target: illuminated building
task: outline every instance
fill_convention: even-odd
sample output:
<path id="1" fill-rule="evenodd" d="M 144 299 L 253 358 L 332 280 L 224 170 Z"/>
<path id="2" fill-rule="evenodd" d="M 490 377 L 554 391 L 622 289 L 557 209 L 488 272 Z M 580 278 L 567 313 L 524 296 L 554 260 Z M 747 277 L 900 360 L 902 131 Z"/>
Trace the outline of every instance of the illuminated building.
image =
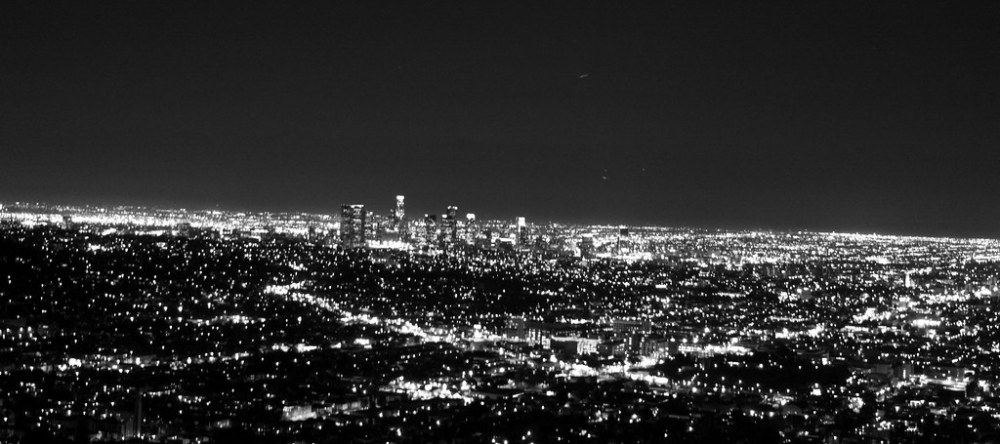
<path id="1" fill-rule="evenodd" d="M 364 246 L 366 240 L 367 214 L 363 205 L 357 204 L 352 205 L 344 204 L 341 209 L 341 242 L 344 247 L 349 248 L 358 248 Z"/>
<path id="2" fill-rule="evenodd" d="M 466 213 L 466 222 L 464 236 L 465 239 L 470 242 L 474 240 L 476 236 L 478 230 L 476 228 L 476 217 L 474 213 Z"/>
<path id="3" fill-rule="evenodd" d="M 402 226 L 405 216 L 405 195 L 396 195 L 396 207 L 393 216 L 394 225 L 397 230 L 401 230 Z"/>
<path id="4" fill-rule="evenodd" d="M 617 319 L 612 321 L 612 326 L 613 332 L 617 335 L 624 335 L 641 333 L 646 334 L 651 333 L 651 323 L 647 320 L 633 320 Z"/>
<path id="5" fill-rule="evenodd" d="M 590 338 L 551 336 L 549 347 L 553 350 L 573 355 L 587 355 L 596 353 L 601 340 Z"/>
<path id="6" fill-rule="evenodd" d="M 458 220 L 457 218 L 458 206 L 448 206 L 445 213 L 442 217 L 442 237 L 445 243 L 455 243 L 458 239 Z"/>
<path id="7" fill-rule="evenodd" d="M 527 226 L 525 217 L 518 217 L 517 220 L 516 231 L 517 229 L 517 241 L 519 245 L 526 246 L 529 241 L 529 231 Z"/>
<path id="8" fill-rule="evenodd" d="M 424 225 L 425 243 L 432 243 L 436 237 L 437 225 L 437 219 L 436 215 L 428 214 L 424 214 Z"/>
<path id="9" fill-rule="evenodd" d="M 365 214 L 366 231 L 366 235 L 365 240 L 370 240 L 373 238 L 373 234 L 377 232 L 380 226 L 384 226 L 388 223 L 384 217 L 381 217 L 370 211 L 366 211 Z"/>

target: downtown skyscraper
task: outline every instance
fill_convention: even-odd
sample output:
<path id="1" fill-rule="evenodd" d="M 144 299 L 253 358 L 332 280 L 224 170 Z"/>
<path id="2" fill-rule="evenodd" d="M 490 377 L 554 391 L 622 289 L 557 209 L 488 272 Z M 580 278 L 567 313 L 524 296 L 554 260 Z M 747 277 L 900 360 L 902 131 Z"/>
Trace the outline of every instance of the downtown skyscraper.
<path id="1" fill-rule="evenodd" d="M 344 204 L 341 208 L 341 215 L 340 236 L 341 244 L 346 248 L 357 248 L 364 247 L 366 243 L 367 214 L 364 205 L 356 204 Z"/>

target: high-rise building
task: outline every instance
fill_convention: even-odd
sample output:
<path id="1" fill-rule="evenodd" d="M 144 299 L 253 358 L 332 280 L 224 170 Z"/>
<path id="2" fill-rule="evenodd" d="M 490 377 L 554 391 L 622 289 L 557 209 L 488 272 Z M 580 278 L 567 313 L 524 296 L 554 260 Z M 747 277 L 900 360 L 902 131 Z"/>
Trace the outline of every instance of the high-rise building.
<path id="1" fill-rule="evenodd" d="M 463 237 L 467 242 L 473 242 L 478 234 L 478 227 L 476 223 L 476 217 L 474 213 L 466 213 L 466 220 Z"/>
<path id="2" fill-rule="evenodd" d="M 357 204 L 352 205 L 344 204 L 341 209 L 341 224 L 340 235 L 342 245 L 347 248 L 357 248 L 365 246 L 366 240 L 367 214 L 363 205 Z"/>
<path id="3" fill-rule="evenodd" d="M 433 243 L 437 236 L 437 216 L 432 214 L 425 214 L 423 222 L 424 222 L 425 240 L 426 243 Z"/>
<path id="4" fill-rule="evenodd" d="M 516 226 L 517 232 L 517 240 L 518 244 L 523 246 L 527 246 L 529 242 L 529 231 L 527 226 L 525 217 L 518 217 Z"/>
<path id="5" fill-rule="evenodd" d="M 447 243 L 455 243 L 458 239 L 458 220 L 457 216 L 458 208 L 457 206 L 448 206 L 445 213 L 442 218 L 442 234 L 443 240 Z"/>
<path id="6" fill-rule="evenodd" d="M 405 195 L 396 195 L 396 208 L 394 214 L 394 220 L 397 229 L 401 229 L 401 225 L 405 217 Z"/>
<path id="7" fill-rule="evenodd" d="M 375 212 L 365 211 L 365 215 L 364 219 L 365 225 L 363 245 L 365 241 L 378 239 L 378 234 L 380 230 L 380 226 L 384 226 L 386 223 L 384 219 L 376 216 Z"/>

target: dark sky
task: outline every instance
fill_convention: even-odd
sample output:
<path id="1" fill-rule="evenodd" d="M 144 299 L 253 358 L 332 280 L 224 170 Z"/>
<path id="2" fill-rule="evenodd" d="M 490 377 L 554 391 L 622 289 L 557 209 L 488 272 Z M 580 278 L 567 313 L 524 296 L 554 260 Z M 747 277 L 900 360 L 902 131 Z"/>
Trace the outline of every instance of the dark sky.
<path id="1" fill-rule="evenodd" d="M 396 193 L 407 194 L 410 212 L 442 211 L 449 203 L 488 218 L 524 215 L 535 221 L 646 223 L 679 226 L 797 228 L 1000 237 L 1000 2 L 756 1 L 697 1 L 659 2 L 652 9 L 643 3 L 434 1 L 278 2 L 268 6 L 210 2 L 100 1 L 58 3 L 3 1 L 0 11 L 0 200 L 164 205 L 210 208 L 335 212 L 341 203 L 364 203 L 377 212 L 387 212 Z"/>

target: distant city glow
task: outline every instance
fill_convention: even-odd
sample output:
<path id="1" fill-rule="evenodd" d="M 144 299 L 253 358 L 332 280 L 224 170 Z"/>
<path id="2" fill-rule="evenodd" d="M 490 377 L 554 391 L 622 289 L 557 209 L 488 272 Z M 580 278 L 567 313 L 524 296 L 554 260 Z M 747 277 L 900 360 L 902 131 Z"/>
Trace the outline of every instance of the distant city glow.
<path id="1" fill-rule="evenodd" d="M 958 239 L 834 233 L 705 230 L 657 227 L 590 226 L 457 217 L 457 205 L 419 219 L 406 218 L 402 195 L 386 216 L 359 204 L 340 206 L 340 216 L 5 204 L 0 214 L 1 268 L 0 354 L 10 357 L 0 368 L 0 384 L 9 389 L 0 407 L 0 438 L 31 432 L 71 437 L 88 427 L 94 440 L 211 441 L 237 428 L 261 439 L 324 433 L 436 442 L 463 432 L 468 440 L 573 442 L 681 434 L 695 441 L 711 436 L 697 416 L 716 418 L 723 434 L 746 422 L 802 437 L 832 434 L 857 440 L 975 439 L 981 431 L 998 432 L 997 369 L 992 363 L 1000 348 L 995 325 L 1000 325 L 1000 242 L 987 239 Z M 74 389 L 72 401 L 62 395 L 69 383 Z"/>

